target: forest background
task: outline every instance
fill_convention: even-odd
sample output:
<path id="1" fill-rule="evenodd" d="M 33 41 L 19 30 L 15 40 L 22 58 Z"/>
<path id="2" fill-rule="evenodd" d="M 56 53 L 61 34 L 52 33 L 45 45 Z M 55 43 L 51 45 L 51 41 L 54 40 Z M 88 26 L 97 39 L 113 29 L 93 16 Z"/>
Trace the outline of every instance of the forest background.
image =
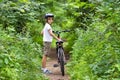
<path id="1" fill-rule="evenodd" d="M 118 0 L 53 0 L 0 0 L 0 80 L 48 80 L 44 76 L 40 71 L 42 52 L 42 37 L 40 33 L 43 28 L 45 23 L 44 16 L 47 13 L 52 13 L 55 15 L 53 27 L 53 30 L 73 30 L 69 33 L 66 33 L 62 34 L 62 38 L 67 40 L 67 41 L 64 46 L 67 51 L 68 49 L 70 56 L 70 60 L 68 64 L 66 65 L 68 69 L 68 74 L 70 75 L 70 79 L 73 80 L 119 80 L 120 78 L 120 1 Z M 54 41 L 52 45 L 53 49 L 55 46 Z"/>

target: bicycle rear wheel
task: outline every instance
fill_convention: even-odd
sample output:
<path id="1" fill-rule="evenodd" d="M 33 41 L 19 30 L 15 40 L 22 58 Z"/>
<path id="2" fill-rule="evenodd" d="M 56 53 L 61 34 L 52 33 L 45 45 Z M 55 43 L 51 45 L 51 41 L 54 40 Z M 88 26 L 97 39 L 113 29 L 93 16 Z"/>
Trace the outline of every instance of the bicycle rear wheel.
<path id="1" fill-rule="evenodd" d="M 60 48 L 58 49 L 59 59 L 60 67 L 62 74 L 63 77 L 65 73 L 64 68 L 64 52 L 62 48 Z"/>

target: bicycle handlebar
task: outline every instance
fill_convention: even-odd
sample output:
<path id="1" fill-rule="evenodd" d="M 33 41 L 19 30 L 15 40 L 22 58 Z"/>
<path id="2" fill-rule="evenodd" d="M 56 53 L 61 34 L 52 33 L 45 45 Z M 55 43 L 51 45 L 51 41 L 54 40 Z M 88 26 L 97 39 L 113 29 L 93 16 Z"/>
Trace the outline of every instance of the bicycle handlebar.
<path id="1" fill-rule="evenodd" d="M 59 34 L 63 32 L 70 32 L 70 30 L 64 30 L 62 31 L 53 31 L 53 33 Z"/>

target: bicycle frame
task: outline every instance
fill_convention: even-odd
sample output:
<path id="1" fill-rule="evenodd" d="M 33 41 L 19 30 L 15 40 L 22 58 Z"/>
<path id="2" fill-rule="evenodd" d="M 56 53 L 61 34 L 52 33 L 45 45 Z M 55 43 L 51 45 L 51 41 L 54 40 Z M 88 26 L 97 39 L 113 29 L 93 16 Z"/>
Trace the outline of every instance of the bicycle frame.
<path id="1" fill-rule="evenodd" d="M 58 61 L 59 65 L 60 63 L 60 67 L 62 74 L 63 77 L 65 73 L 64 70 L 64 63 L 65 59 L 63 47 L 63 42 L 61 41 L 57 41 L 56 44 L 56 50 Z M 58 38 L 60 38 L 60 34 L 58 34 Z"/>
<path id="2" fill-rule="evenodd" d="M 63 46 L 63 41 L 57 41 L 56 44 L 56 49 L 57 57 L 59 58 L 58 53 L 58 49 L 62 48 L 64 51 Z M 58 38 L 60 38 L 60 34 L 58 34 Z M 58 60 L 59 63 L 59 59 Z M 63 55 L 64 55 L 64 54 L 63 53 Z"/>
<path id="3" fill-rule="evenodd" d="M 65 58 L 63 46 L 63 41 L 57 41 L 56 44 L 56 52 L 58 60 L 58 62 L 60 65 L 61 70 L 63 77 L 64 75 L 64 68 Z M 60 33 L 63 32 L 70 32 L 67 30 L 65 31 L 57 31 L 53 33 L 56 33 L 58 38 L 60 38 Z"/>
<path id="4" fill-rule="evenodd" d="M 62 48 L 64 52 L 63 43 L 65 42 L 61 41 L 57 41 L 56 44 L 56 54 L 58 55 L 58 49 L 61 48 Z M 56 33 L 58 38 L 60 38 L 60 34 L 63 32 L 70 32 L 70 30 L 66 30 L 62 31 L 53 31 L 53 33 Z M 64 57 L 64 54 L 63 55 Z M 58 57 L 59 56 L 57 56 L 57 57 Z"/>

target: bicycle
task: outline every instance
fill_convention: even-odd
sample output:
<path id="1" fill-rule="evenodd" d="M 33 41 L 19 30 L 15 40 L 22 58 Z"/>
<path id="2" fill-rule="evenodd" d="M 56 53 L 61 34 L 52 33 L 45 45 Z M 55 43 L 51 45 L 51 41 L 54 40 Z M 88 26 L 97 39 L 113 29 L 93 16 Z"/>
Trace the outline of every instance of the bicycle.
<path id="1" fill-rule="evenodd" d="M 58 61 L 59 65 L 60 63 L 60 67 L 62 74 L 63 77 L 65 74 L 64 67 L 65 61 L 65 57 L 63 45 L 64 42 L 62 41 L 57 41 L 56 44 L 56 50 Z M 58 38 L 60 38 L 60 34 L 63 32 L 69 32 L 69 30 L 66 30 L 62 31 L 54 31 L 52 32 L 56 33 Z"/>

